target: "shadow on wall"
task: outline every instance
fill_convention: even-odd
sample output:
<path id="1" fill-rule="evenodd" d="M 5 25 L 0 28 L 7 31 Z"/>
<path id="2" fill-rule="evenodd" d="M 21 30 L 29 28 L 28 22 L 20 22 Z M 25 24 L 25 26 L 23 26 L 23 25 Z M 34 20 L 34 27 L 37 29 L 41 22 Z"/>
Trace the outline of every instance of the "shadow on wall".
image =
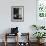
<path id="1" fill-rule="evenodd" d="M 35 40 L 35 43 L 37 39 L 33 36 L 33 33 L 37 31 L 33 28 L 32 29 L 32 25 L 30 25 L 29 27 L 30 31 L 29 32 L 30 36 L 29 34 L 31 42 L 34 42 Z"/>

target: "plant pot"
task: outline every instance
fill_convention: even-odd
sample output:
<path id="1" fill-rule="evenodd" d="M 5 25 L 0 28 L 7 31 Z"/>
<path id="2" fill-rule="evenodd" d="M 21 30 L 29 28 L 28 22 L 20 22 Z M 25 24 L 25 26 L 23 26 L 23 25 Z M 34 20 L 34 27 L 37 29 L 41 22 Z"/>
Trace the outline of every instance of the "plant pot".
<path id="1" fill-rule="evenodd" d="M 45 39 L 39 39 L 36 41 L 40 44 L 43 43 Z"/>
<path id="2" fill-rule="evenodd" d="M 46 39 L 40 39 L 40 43 L 44 43 L 44 40 Z"/>

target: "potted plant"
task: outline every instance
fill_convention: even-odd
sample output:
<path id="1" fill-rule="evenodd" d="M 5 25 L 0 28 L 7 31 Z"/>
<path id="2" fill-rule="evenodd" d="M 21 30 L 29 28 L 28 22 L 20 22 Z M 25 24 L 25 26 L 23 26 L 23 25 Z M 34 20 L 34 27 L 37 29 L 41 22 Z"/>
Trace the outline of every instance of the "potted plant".
<path id="1" fill-rule="evenodd" d="M 46 36 L 46 33 L 44 32 L 36 32 L 33 34 L 37 39 L 38 43 L 42 43 L 40 41 L 42 38 L 46 38 L 43 36 Z"/>
<path id="2" fill-rule="evenodd" d="M 37 32 L 33 33 L 33 34 L 37 39 L 38 42 L 40 42 L 41 39 L 42 39 L 43 37 L 45 38 L 44 36 L 46 36 L 46 33 L 45 32 L 40 32 L 39 30 L 44 30 L 45 29 L 45 26 L 32 25 L 32 26 L 34 29 L 37 30 Z M 39 31 L 39 32 L 38 31 Z"/>

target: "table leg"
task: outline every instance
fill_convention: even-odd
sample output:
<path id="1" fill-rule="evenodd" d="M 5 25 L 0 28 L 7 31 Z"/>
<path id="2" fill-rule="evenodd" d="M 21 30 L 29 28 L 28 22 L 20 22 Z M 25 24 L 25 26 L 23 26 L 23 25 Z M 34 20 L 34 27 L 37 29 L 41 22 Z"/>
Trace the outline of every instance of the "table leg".
<path id="1" fill-rule="evenodd" d="M 5 33 L 5 46 L 7 46 L 7 35 Z"/>

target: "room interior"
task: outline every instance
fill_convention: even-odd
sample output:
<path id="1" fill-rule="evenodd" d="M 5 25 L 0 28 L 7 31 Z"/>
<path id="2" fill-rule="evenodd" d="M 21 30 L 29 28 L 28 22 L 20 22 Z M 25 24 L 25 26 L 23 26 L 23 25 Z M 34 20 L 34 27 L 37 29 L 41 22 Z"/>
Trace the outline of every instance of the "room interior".
<path id="1" fill-rule="evenodd" d="M 46 0 L 0 0 L 0 46 L 46 46 Z"/>

